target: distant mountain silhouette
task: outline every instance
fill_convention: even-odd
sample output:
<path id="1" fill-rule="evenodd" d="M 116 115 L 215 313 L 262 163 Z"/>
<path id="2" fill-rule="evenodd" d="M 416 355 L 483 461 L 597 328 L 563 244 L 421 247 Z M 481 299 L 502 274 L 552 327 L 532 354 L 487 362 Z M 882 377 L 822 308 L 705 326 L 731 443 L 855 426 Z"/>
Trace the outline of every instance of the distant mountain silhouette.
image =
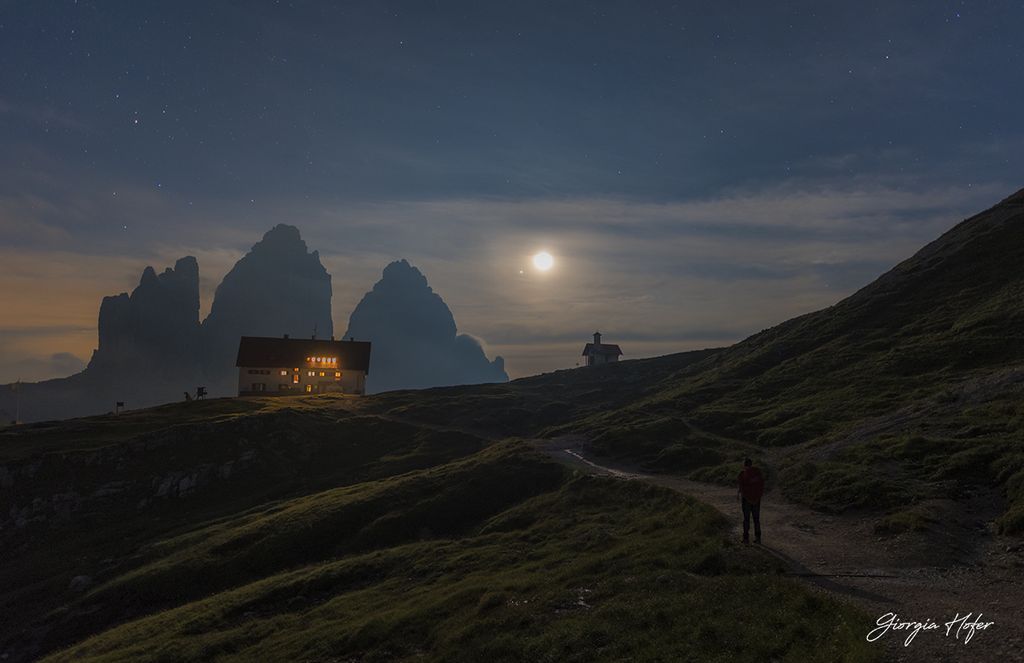
<path id="1" fill-rule="evenodd" d="M 620 564 L 607 564 L 606 546 L 591 546 L 595 526 L 607 540 L 638 540 L 636 560 L 650 560 L 634 603 L 665 582 L 663 559 L 676 554 L 680 534 L 696 536 L 684 546 L 700 552 L 673 572 L 701 602 L 715 601 L 724 581 L 760 572 L 764 564 L 722 566 L 731 527 L 711 512 L 626 482 L 574 476 L 543 460 L 532 446 L 506 441 L 572 434 L 578 449 L 612 467 L 641 467 L 698 481 L 712 502 L 748 455 L 765 461 L 775 515 L 799 513 L 793 503 L 840 546 L 828 549 L 806 537 L 792 546 L 794 564 L 845 565 L 851 540 L 864 548 L 865 569 L 894 560 L 907 568 L 947 569 L 978 585 L 976 608 L 1013 615 L 1019 571 L 1013 564 L 1024 529 L 1024 305 L 1024 190 L 955 227 L 853 295 L 831 306 L 769 328 L 733 346 L 544 374 L 509 383 L 382 395 L 353 417 L 331 405 L 275 410 L 223 400 L 0 432 L 0 546 L 12 561 L 6 567 L 8 618 L 0 621 L 0 648 L 14 662 L 47 656 L 124 658 L 219 637 L 225 624 L 247 632 L 238 656 L 302 658 L 327 629 L 345 629 L 352 597 L 347 571 L 364 571 L 365 550 L 374 549 L 373 570 L 385 591 L 357 598 L 361 605 L 393 604 L 395 614 L 426 620 L 439 613 L 437 601 L 423 601 L 436 577 L 473 555 L 475 583 L 438 597 L 445 622 L 432 631 L 471 635 L 441 642 L 458 654 L 493 622 L 474 623 L 482 593 L 506 581 L 518 558 L 495 540 L 549 543 L 522 573 L 554 567 L 552 601 L 564 601 L 566 585 L 621 582 Z M 400 333 L 389 357 L 437 352 L 457 334 L 451 314 L 418 271 L 403 262 L 393 264 L 353 314 L 350 330 L 371 322 Z M 397 618 L 367 639 L 359 619 L 340 641 L 338 655 L 389 657 L 406 621 Z M 779 623 L 807 619 L 806 601 L 794 586 L 772 601 L 783 607 Z M 669 535 L 636 537 L 636 522 L 660 522 L 675 512 Z M 764 593 L 764 580 L 727 601 L 746 609 Z M 877 584 L 884 600 L 902 606 L 903 581 Z M 936 589 L 928 597 L 943 612 L 963 600 Z M 834 621 L 823 640 L 794 642 L 797 650 L 813 649 L 834 636 Z M 526 624 L 527 650 L 536 653 L 536 620 Z M 856 627 L 832 642 L 862 642 Z M 412 604 L 389 590 L 412 585 Z M 675 654 L 678 643 L 669 636 L 655 645 Z M 226 615 L 226 619 L 181 620 L 187 614 Z M 306 608 L 345 601 L 342 612 Z M 582 579 L 565 581 L 571 569 L 583 569 Z M 410 563 L 434 573 L 409 574 Z"/>
<path id="2" fill-rule="evenodd" d="M 384 270 L 382 277 L 358 304 L 351 314 L 346 337 L 373 341 L 373 353 L 367 385 L 370 392 L 378 392 L 399 389 L 508 381 L 501 356 L 489 361 L 478 341 L 465 334 L 458 334 L 454 317 L 442 298 L 432 290 L 423 274 L 404 259 L 390 263 Z"/>
<path id="3" fill-rule="evenodd" d="M 138 371 L 142 365 L 150 370 L 172 368 L 195 363 L 199 330 L 199 267 L 195 258 L 190 256 L 178 260 L 173 269 L 168 268 L 158 276 L 152 267 L 146 267 L 139 284 L 130 296 L 126 293 L 105 297 L 101 304 L 98 323 L 99 345 L 88 366 L 94 371 Z"/>
<path id="4" fill-rule="evenodd" d="M 217 289 L 210 315 L 200 324 L 199 267 L 195 257 L 184 257 L 160 274 L 148 266 L 134 291 L 102 299 L 98 324 L 99 345 L 85 370 L 69 377 L 21 385 L 21 421 L 74 417 L 111 411 L 117 401 L 125 401 L 130 409 L 182 399 L 183 393 L 203 384 L 211 395 L 234 395 L 237 382 L 234 364 L 240 335 L 277 336 L 286 333 L 299 337 L 318 333 L 328 338 L 333 332 L 331 313 L 331 279 L 315 251 L 310 254 L 296 227 L 278 224 L 235 265 Z M 15 417 L 14 391 L 8 387 L 0 390 L 0 416 L 7 421 Z"/>
<path id="5" fill-rule="evenodd" d="M 215 395 L 233 395 L 238 385 L 234 367 L 239 340 L 242 335 L 310 337 L 314 333 L 327 339 L 334 334 L 331 313 L 331 277 L 321 263 L 317 251 L 309 252 L 296 227 L 282 224 L 274 227 L 227 274 L 217 289 L 210 313 L 202 324 L 203 363 L 210 378 L 211 393 Z"/>

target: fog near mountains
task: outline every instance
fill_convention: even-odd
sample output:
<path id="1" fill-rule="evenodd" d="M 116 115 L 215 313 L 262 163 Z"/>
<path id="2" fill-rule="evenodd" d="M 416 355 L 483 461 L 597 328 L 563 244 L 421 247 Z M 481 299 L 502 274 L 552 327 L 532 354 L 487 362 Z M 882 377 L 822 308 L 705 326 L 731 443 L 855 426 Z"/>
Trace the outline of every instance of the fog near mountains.
<path id="1" fill-rule="evenodd" d="M 88 415 L 110 411 L 119 400 L 132 409 L 183 399 L 185 393 L 204 385 L 211 396 L 234 396 L 237 392 L 236 355 L 240 336 L 333 337 L 334 331 L 331 313 L 332 283 L 317 251 L 310 251 L 296 227 L 280 224 L 268 231 L 229 271 L 217 289 L 209 315 L 201 322 L 199 264 L 195 257 L 183 257 L 160 273 L 147 266 L 133 292 L 103 297 L 98 318 L 98 346 L 84 369 L 67 377 L 20 385 L 20 421 L 32 421 Z M 404 260 L 388 265 L 383 278 L 353 312 L 347 335 L 374 342 L 369 389 L 378 390 L 507 381 L 501 357 L 489 362 L 475 338 L 457 334 L 453 315 L 440 297 L 432 291 L 422 274 Z M 15 391 L 8 386 L 0 394 L 0 418 L 6 422 L 15 419 L 17 409 Z M 56 354 L 53 359 L 75 370 L 80 366 Z"/>

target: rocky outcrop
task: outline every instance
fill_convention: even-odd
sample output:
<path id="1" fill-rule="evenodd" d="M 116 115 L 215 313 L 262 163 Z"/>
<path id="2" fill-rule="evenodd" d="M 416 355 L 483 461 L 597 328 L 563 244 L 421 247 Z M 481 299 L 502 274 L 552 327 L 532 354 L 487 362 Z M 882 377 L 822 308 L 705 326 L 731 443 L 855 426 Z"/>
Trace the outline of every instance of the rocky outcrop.
<path id="1" fill-rule="evenodd" d="M 203 356 L 213 394 L 229 395 L 236 389 L 234 366 L 240 336 L 280 336 L 307 337 L 315 333 L 323 337 L 330 337 L 333 333 L 331 310 L 331 277 L 321 263 L 317 251 L 309 252 L 296 227 L 282 224 L 271 229 L 231 270 L 217 289 L 210 313 L 202 325 Z"/>
<path id="2" fill-rule="evenodd" d="M 159 274 L 151 267 L 146 267 L 138 285 L 132 292 L 106 297 L 101 302 L 98 325 L 99 345 L 84 370 L 69 377 L 19 385 L 20 406 L 16 408 L 13 402 L 18 396 L 9 388 L 0 389 L 0 415 L 10 420 L 18 409 L 22 422 L 62 418 L 109 412 L 119 400 L 134 408 L 157 404 L 180 398 L 183 391 L 202 383 L 204 369 L 198 352 L 200 341 L 199 308 L 199 268 L 195 257 L 183 257 Z"/>
<path id="3" fill-rule="evenodd" d="M 316 251 L 310 251 L 294 226 L 276 225 L 239 260 L 218 286 L 209 316 L 199 323 L 199 267 L 195 258 L 186 256 L 161 273 L 148 266 L 133 292 L 103 298 L 99 315 L 99 345 L 85 370 L 67 378 L 22 385 L 20 411 L 23 422 L 109 412 L 121 400 L 131 409 L 178 400 L 202 384 L 211 396 L 234 396 L 237 388 L 236 358 L 240 336 L 331 337 L 334 332 L 331 313 L 332 282 Z M 479 342 L 467 334 L 459 334 L 452 312 L 419 270 L 403 260 L 388 264 L 381 279 L 352 312 L 346 335 L 374 343 L 368 385 L 371 391 L 508 381 L 501 356 L 489 361 Z M 9 420 L 15 411 L 11 389 L 0 390 L 0 414 Z"/>
<path id="4" fill-rule="evenodd" d="M 99 346 L 88 366 L 95 371 L 117 367 L 145 365 L 154 369 L 165 366 L 180 367 L 183 362 L 195 365 L 199 328 L 199 268 L 195 257 L 186 257 L 178 260 L 173 268 L 168 268 L 158 276 L 152 267 L 146 267 L 139 284 L 130 296 L 125 293 L 104 298 L 101 304 L 98 324 Z"/>
<path id="5" fill-rule="evenodd" d="M 363 298 L 352 312 L 345 336 L 373 341 L 373 352 L 367 390 L 375 392 L 397 389 L 508 381 L 502 357 L 489 361 L 478 341 L 465 334 L 459 334 L 453 315 L 441 297 L 433 291 L 423 273 L 403 259 L 390 264 L 384 269 L 383 276 Z"/>
<path id="6" fill-rule="evenodd" d="M 240 335 L 277 336 L 288 333 L 299 338 L 316 332 L 328 338 L 333 332 L 331 313 L 331 279 L 315 251 L 309 252 L 296 227 L 278 224 L 235 265 L 217 289 L 210 316 L 200 324 L 199 265 L 194 257 L 184 257 L 161 273 L 146 266 L 138 286 L 131 292 L 103 298 L 100 308 L 98 326 L 99 344 L 85 370 L 67 378 L 21 385 L 20 417 L 23 422 L 109 412 L 119 400 L 135 408 L 181 399 L 184 392 L 205 385 L 211 395 L 235 395 L 236 383 L 235 361 Z M 16 396 L 11 389 L 0 389 L 0 416 L 7 420 L 14 417 Z"/>

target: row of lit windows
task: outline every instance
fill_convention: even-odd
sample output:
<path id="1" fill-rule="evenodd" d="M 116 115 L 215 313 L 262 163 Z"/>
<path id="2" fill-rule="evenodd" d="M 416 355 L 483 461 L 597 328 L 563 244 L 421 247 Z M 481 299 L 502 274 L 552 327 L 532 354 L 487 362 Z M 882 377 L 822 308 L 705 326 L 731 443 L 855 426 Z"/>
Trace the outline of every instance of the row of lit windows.
<path id="1" fill-rule="evenodd" d="M 306 360 L 308 362 L 324 364 L 336 365 L 339 360 L 335 357 L 315 357 L 307 357 Z"/>
<path id="2" fill-rule="evenodd" d="M 315 371 L 311 370 L 307 372 L 309 377 L 315 377 L 318 373 L 320 377 L 325 377 L 329 371 Z M 288 375 L 288 370 L 280 370 L 280 376 L 284 377 Z M 335 377 L 341 377 L 341 372 L 335 371 L 334 372 Z M 299 369 L 297 368 L 293 370 L 297 377 Z M 251 374 L 254 371 L 250 371 Z"/>
<path id="3" fill-rule="evenodd" d="M 307 377 L 329 377 L 332 372 L 335 380 L 342 378 L 342 372 L 334 370 L 307 370 Z M 272 372 L 268 369 L 249 369 L 247 374 L 253 374 L 268 375 Z M 292 368 L 292 383 L 297 384 L 300 382 L 300 377 L 299 368 Z M 282 377 L 288 377 L 289 371 L 285 369 L 280 369 L 278 374 Z"/>

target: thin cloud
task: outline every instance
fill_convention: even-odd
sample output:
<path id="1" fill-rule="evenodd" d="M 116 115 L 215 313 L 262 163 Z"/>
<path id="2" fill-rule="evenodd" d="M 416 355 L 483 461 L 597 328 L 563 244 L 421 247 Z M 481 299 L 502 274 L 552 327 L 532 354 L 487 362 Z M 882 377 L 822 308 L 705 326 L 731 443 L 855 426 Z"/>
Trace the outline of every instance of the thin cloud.
<path id="1" fill-rule="evenodd" d="M 214 289 L 236 260 L 276 222 L 297 224 L 310 248 L 318 250 L 333 279 L 335 324 L 344 328 L 351 310 L 391 260 L 405 257 L 420 268 L 453 310 L 460 330 L 485 342 L 489 352 L 503 354 L 513 377 L 568 364 L 575 344 L 597 328 L 630 345 L 629 357 L 728 343 L 783 320 L 833 303 L 879 275 L 962 218 L 995 202 L 1013 188 L 1000 185 L 899 188 L 857 180 L 848 187 L 797 181 L 773 187 L 734 191 L 701 200 L 653 202 L 594 197 L 511 201 L 487 198 L 350 204 L 338 201 L 298 200 L 261 204 L 208 200 L 189 207 L 170 195 L 125 191 L 132 209 L 149 213 L 146 224 L 156 237 L 140 244 L 127 233 L 71 251 L 64 236 L 37 237 L 36 246 L 8 250 L 3 256 L 4 304 L 24 327 L 60 325 L 93 330 L 101 296 L 132 290 L 146 264 L 161 269 L 183 255 L 196 255 L 200 261 L 202 313 L 208 312 Z M 95 345 L 95 331 L 50 335 L 46 343 L 24 351 L 41 360 L 60 350 L 87 357 Z M 530 269 L 529 256 L 542 247 L 556 255 L 556 269 L 543 277 Z M 61 210 L 45 208 L 45 217 Z"/>

